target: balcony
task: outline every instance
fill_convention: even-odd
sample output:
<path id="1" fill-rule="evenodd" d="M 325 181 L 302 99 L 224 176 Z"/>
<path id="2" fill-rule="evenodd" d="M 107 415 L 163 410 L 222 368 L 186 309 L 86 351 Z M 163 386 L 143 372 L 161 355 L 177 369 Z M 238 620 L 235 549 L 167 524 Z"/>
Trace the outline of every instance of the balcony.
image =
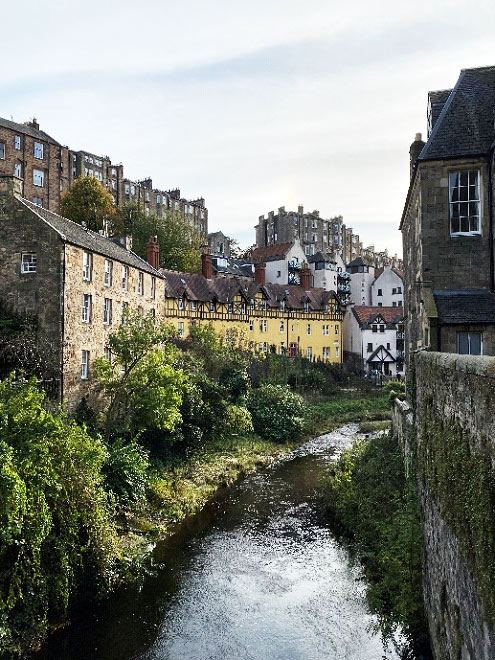
<path id="1" fill-rule="evenodd" d="M 350 285 L 348 284 L 338 284 L 338 292 L 341 293 L 350 293 Z"/>
<path id="2" fill-rule="evenodd" d="M 350 273 L 346 272 L 340 272 L 342 273 L 338 273 L 338 279 L 343 280 L 350 280 Z"/>
<path id="3" fill-rule="evenodd" d="M 404 339 L 404 332 L 397 332 L 397 339 Z"/>
<path id="4" fill-rule="evenodd" d="M 300 263 L 293 260 L 288 263 L 288 269 L 293 271 L 297 271 L 301 270 L 301 265 Z"/>

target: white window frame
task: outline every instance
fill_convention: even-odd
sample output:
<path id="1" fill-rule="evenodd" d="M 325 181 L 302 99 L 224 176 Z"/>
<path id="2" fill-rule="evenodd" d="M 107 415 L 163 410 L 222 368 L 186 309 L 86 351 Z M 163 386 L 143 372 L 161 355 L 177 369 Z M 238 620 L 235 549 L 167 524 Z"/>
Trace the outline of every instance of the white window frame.
<path id="1" fill-rule="evenodd" d="M 104 270 L 104 286 L 107 287 L 111 287 L 112 285 L 113 267 L 113 263 L 110 259 L 105 259 Z"/>
<path id="2" fill-rule="evenodd" d="M 14 175 L 18 177 L 18 178 L 22 178 L 22 164 L 20 163 L 15 163 L 14 166 Z"/>
<path id="3" fill-rule="evenodd" d="M 307 323 L 307 335 L 310 336 L 312 332 L 311 325 L 311 323 Z"/>
<path id="4" fill-rule="evenodd" d="M 470 355 L 483 355 L 483 332 L 475 331 L 459 331 L 456 338 L 457 350 L 458 353 L 461 354 L 459 350 L 460 348 L 460 335 L 467 335 L 468 339 L 468 349 L 469 347 L 468 353 L 463 354 Z M 480 335 L 480 353 L 471 353 L 471 335 Z"/>
<path id="5" fill-rule="evenodd" d="M 35 252 L 26 252 L 21 254 L 21 274 L 37 273 L 37 256 Z"/>
<path id="6" fill-rule="evenodd" d="M 184 323 L 183 321 L 179 321 L 178 324 L 178 337 L 182 338 L 184 335 Z"/>
<path id="7" fill-rule="evenodd" d="M 322 327 L 322 335 L 327 336 L 329 335 L 329 324 L 323 324 Z"/>
<path id="8" fill-rule="evenodd" d="M 286 331 L 285 330 L 285 321 L 281 320 L 283 321 L 280 321 L 279 331 L 282 332 Z"/>
<path id="9" fill-rule="evenodd" d="M 82 313 L 82 322 L 87 324 L 91 324 L 92 308 L 92 298 L 91 294 L 83 294 Z"/>
<path id="10" fill-rule="evenodd" d="M 306 355 L 307 359 L 312 359 L 313 356 L 312 351 L 312 347 L 307 347 L 306 350 Z"/>
<path id="11" fill-rule="evenodd" d="M 36 169 L 33 169 L 33 185 L 43 188 L 44 186 L 44 171 Z"/>
<path id="12" fill-rule="evenodd" d="M 156 279 L 153 275 L 151 278 L 150 298 L 153 299 L 155 299 L 156 295 Z"/>
<path id="13" fill-rule="evenodd" d="M 19 135 L 15 135 L 14 138 L 14 149 L 20 151 L 21 149 L 21 138 Z"/>
<path id="14" fill-rule="evenodd" d="M 331 357 L 331 347 L 323 347 L 322 350 L 322 355 L 323 359 L 330 359 Z"/>
<path id="15" fill-rule="evenodd" d="M 449 172 L 449 227 L 451 236 L 472 236 L 481 235 L 482 203 L 482 178 L 480 169 L 458 170 Z M 461 210 L 462 205 L 467 205 L 468 216 L 458 214 L 459 231 L 453 231 L 454 209 Z M 460 183 L 462 175 L 467 175 L 468 179 L 467 186 L 453 185 L 453 180 L 455 176 Z M 467 199 L 463 200 L 457 199 L 453 200 L 453 197 L 459 197 L 463 188 L 467 188 Z M 470 228 L 466 231 L 461 231 L 462 218 L 466 218 Z M 471 218 L 477 218 L 477 229 L 471 229 Z M 477 214 L 471 214 L 470 204 L 477 204 Z M 476 174 L 477 183 L 471 183 L 471 176 Z M 475 188 L 475 196 L 470 199 L 471 188 Z M 453 193 L 458 190 L 457 196 Z"/>
<path id="16" fill-rule="evenodd" d="M 39 160 L 43 160 L 44 158 L 44 146 L 42 143 L 34 141 L 33 151 L 34 157 Z"/>
<path id="17" fill-rule="evenodd" d="M 82 350 L 81 353 L 81 379 L 83 380 L 87 380 L 89 376 L 89 367 L 90 351 L 86 350 Z"/>
<path id="18" fill-rule="evenodd" d="M 127 265 L 122 265 L 122 289 L 126 291 L 128 290 L 129 273 L 129 269 Z"/>
<path id="19" fill-rule="evenodd" d="M 127 325 L 128 319 L 129 310 L 129 306 L 128 302 L 124 301 L 122 304 L 122 319 L 121 324 L 123 325 Z"/>
<path id="20" fill-rule="evenodd" d="M 139 295 L 143 295 L 144 293 L 144 274 L 141 272 L 139 272 L 138 275 L 138 293 Z"/>
<path id="21" fill-rule="evenodd" d="M 112 321 L 112 299 L 108 298 L 104 298 L 104 324 L 107 325 L 111 325 Z"/>
<path id="22" fill-rule="evenodd" d="M 108 361 L 108 362 L 112 363 L 112 352 L 110 347 L 109 346 L 105 346 L 104 349 L 104 356 Z"/>
<path id="23" fill-rule="evenodd" d="M 83 251 L 83 269 L 82 267 L 83 280 L 88 282 L 92 282 L 92 253 L 87 251 Z"/>

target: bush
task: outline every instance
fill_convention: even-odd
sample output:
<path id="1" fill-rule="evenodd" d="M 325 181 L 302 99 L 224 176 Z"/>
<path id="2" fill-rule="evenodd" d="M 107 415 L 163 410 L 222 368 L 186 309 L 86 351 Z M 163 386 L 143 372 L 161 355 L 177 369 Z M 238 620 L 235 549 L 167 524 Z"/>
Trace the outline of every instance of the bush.
<path id="1" fill-rule="evenodd" d="M 247 408 L 251 413 L 255 432 L 264 437 L 281 442 L 291 439 L 296 440 L 303 434 L 305 426 L 305 405 L 301 396 L 290 391 L 288 387 L 277 385 L 263 385 L 259 388 L 252 390 L 247 399 Z"/>
<path id="2" fill-rule="evenodd" d="M 118 438 L 107 447 L 107 457 L 103 466 L 106 488 L 111 492 L 124 504 L 130 504 L 135 503 L 144 498 L 148 481 L 148 454 L 134 439 L 128 442 Z"/>
<path id="3" fill-rule="evenodd" d="M 44 394 L 37 390 L 35 381 L 17 383 L 12 377 L 0 383 L 0 627 L 3 649 L 13 652 L 36 645 L 46 632 L 50 624 L 63 618 L 75 594 L 82 589 L 94 591 L 108 586 L 113 576 L 113 565 L 117 554 L 116 541 L 106 494 L 103 488 L 101 469 L 106 456 L 103 446 L 60 412 L 50 413 L 44 409 Z"/>

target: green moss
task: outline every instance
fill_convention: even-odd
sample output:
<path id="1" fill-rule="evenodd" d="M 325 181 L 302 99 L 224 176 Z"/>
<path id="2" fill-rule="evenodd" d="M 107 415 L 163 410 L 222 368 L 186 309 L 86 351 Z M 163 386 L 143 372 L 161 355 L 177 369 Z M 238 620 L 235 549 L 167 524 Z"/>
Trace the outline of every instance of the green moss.
<path id="1" fill-rule="evenodd" d="M 485 612 L 493 623 L 495 618 L 495 473 L 491 461 L 491 454 L 487 446 L 474 447 L 468 436 L 454 422 L 444 426 L 433 418 L 432 408 L 428 408 L 422 428 L 422 439 L 418 452 L 418 475 L 425 481 L 438 502 L 442 517 L 457 537 L 461 552 L 467 565 L 475 577 Z"/>

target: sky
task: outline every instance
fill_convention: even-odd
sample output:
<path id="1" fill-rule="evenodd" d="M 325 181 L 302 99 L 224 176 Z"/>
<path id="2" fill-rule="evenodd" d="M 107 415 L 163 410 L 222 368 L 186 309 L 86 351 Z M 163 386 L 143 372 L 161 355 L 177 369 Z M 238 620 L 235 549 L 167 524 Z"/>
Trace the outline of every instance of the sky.
<path id="1" fill-rule="evenodd" d="M 221 230 L 246 246 L 254 243 L 258 217 L 282 206 L 294 210 L 300 203 L 308 210 L 318 209 L 322 217 L 342 216 L 366 244 L 401 254 L 399 224 L 409 181 L 409 146 L 417 132 L 426 133 L 427 91 L 453 87 L 462 68 L 495 64 L 495 3 L 491 0 L 461 1 L 283 0 L 175 0 L 106 0 L 78 2 L 66 0 L 21 0 L 2 6 L 2 45 L 0 87 L 0 116 L 22 122 L 36 116 L 41 128 L 63 144 L 107 156 L 124 164 L 125 175 L 134 179 L 152 177 L 154 186 L 161 189 L 179 188 L 186 199 L 205 198 L 209 211 L 209 231 Z"/>

